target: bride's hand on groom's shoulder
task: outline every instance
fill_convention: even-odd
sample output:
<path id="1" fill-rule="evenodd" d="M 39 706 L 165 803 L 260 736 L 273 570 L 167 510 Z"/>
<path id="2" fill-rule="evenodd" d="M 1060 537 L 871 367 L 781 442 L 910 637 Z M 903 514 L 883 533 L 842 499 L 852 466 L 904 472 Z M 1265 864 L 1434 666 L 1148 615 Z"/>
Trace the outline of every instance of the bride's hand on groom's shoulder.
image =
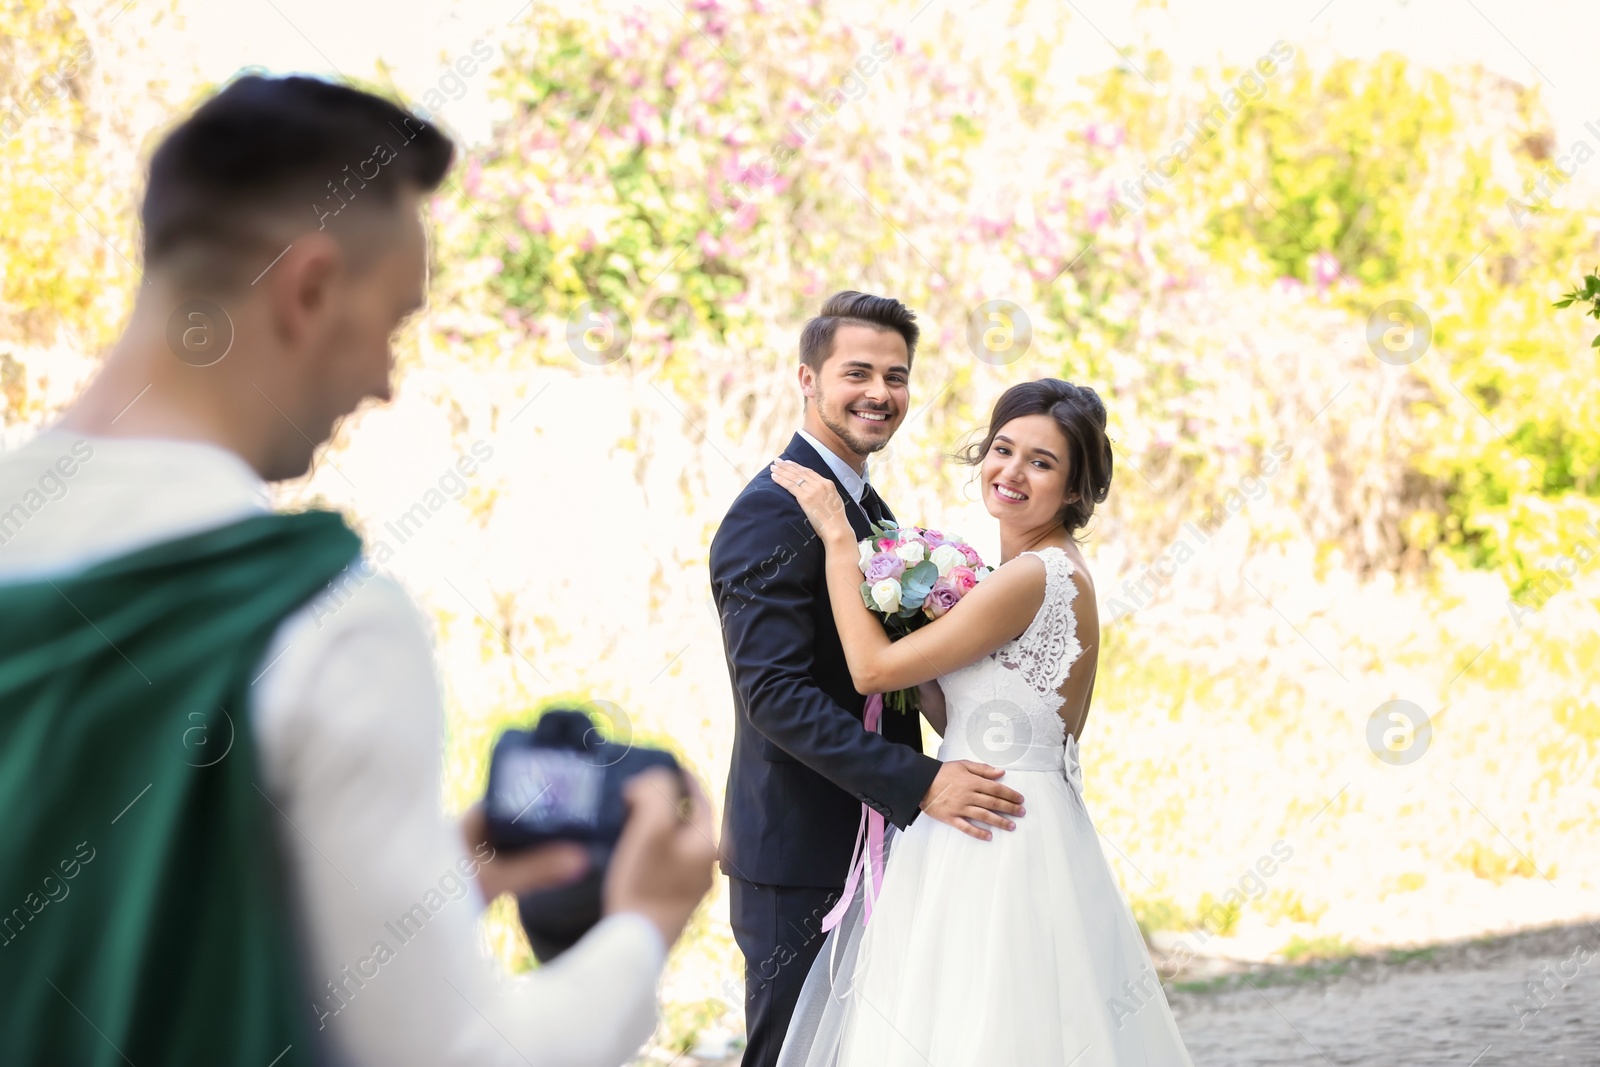
<path id="1" fill-rule="evenodd" d="M 808 520 L 824 541 L 837 540 L 854 542 L 854 534 L 845 511 L 844 498 L 832 480 L 792 461 L 780 459 L 771 464 L 772 480 L 792 494 L 801 505 Z"/>

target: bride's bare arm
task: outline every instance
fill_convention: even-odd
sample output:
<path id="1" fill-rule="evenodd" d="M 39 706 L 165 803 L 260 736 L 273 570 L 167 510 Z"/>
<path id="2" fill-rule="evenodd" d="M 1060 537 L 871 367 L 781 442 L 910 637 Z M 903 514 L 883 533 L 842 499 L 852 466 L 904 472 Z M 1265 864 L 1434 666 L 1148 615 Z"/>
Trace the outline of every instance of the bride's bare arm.
<path id="1" fill-rule="evenodd" d="M 828 589 L 835 621 L 856 690 L 862 693 L 882 693 L 910 687 L 976 662 L 1021 634 L 1037 614 L 1045 595 L 1045 566 L 1037 556 L 1020 556 L 1004 565 L 966 594 L 950 612 L 899 641 L 891 641 L 874 613 L 861 601 L 857 546 L 835 483 L 797 464 L 781 460 L 773 465 L 773 479 L 796 496 L 825 545 Z"/>

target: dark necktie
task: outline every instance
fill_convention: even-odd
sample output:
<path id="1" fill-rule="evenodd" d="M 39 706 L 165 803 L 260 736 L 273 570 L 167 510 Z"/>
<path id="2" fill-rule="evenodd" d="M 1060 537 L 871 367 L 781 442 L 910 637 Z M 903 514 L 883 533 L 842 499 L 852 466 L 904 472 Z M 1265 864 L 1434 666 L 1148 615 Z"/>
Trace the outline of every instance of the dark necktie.
<path id="1" fill-rule="evenodd" d="M 873 522 L 880 522 L 888 516 L 888 510 L 871 484 L 867 483 L 864 487 L 860 503 L 863 510 Z"/>

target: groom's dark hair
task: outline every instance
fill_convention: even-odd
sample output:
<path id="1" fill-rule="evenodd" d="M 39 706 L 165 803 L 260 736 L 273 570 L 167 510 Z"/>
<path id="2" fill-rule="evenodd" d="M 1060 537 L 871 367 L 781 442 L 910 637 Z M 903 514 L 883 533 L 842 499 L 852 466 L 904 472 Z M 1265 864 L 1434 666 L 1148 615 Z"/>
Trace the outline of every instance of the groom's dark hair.
<path id="1" fill-rule="evenodd" d="M 855 325 L 899 333 L 906 342 L 908 367 L 913 359 L 920 332 L 915 315 L 906 305 L 897 299 L 852 291 L 841 291 L 828 297 L 817 315 L 806 322 L 802 331 L 800 343 L 800 361 L 820 373 L 822 365 L 832 353 L 838 326 Z"/>
<path id="2" fill-rule="evenodd" d="M 383 98 L 342 84 L 304 76 L 266 77 L 251 75 L 236 79 L 169 132 L 152 155 L 142 209 L 144 270 L 169 270 L 183 287 L 215 292 L 235 291 L 252 282 L 299 232 L 327 227 L 360 261 L 393 228 L 383 213 L 392 211 L 404 187 L 426 194 L 439 186 L 452 162 L 454 143 L 436 127 Z"/>

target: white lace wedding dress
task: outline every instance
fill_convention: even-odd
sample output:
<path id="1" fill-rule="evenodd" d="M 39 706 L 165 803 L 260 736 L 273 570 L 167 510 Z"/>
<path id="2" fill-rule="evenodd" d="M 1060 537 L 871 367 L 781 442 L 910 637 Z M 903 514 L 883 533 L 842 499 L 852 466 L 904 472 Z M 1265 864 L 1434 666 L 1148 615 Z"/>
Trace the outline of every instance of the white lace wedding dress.
<path id="1" fill-rule="evenodd" d="M 1047 567 L 1047 593 L 1039 613 L 1024 635 L 977 663 L 939 679 L 947 704 L 947 730 L 938 758 L 982 761 L 1005 769 L 1003 783 L 1023 794 L 1026 814 L 985 842 L 922 815 L 902 834 L 890 830 L 889 859 L 871 921 L 861 926 L 863 883 L 840 926 L 831 931 L 806 982 L 779 1059 L 781 1067 L 1189 1067 L 1189 1060 L 1134 918 L 1115 880 L 1082 799 L 1077 739 L 1066 736 L 1058 691 L 1082 651 L 1075 633 L 1073 564 L 1061 548 L 1036 551 Z"/>

